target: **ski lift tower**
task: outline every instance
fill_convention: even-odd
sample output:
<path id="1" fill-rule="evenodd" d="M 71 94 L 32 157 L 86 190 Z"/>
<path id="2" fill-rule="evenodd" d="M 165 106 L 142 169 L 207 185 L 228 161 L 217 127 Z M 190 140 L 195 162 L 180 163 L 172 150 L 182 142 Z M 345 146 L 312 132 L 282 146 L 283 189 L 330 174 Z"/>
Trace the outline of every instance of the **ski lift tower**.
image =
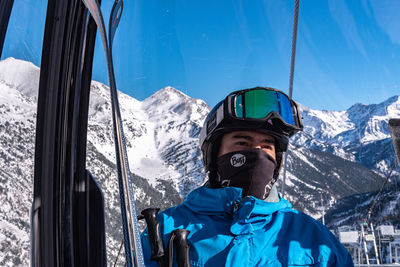
<path id="1" fill-rule="evenodd" d="M 391 118 L 388 123 L 393 146 L 396 154 L 398 167 L 400 164 L 400 118 Z M 400 230 L 394 230 L 394 240 L 390 245 L 390 259 L 391 263 L 400 263 Z"/>
<path id="2" fill-rule="evenodd" d="M 372 223 L 371 222 L 369 226 L 365 220 L 361 225 L 361 236 L 367 265 L 370 266 L 371 262 L 369 261 L 373 260 L 369 258 L 369 247 L 373 246 L 374 247 L 375 257 L 375 263 L 379 265 L 380 264 L 378 251 L 375 234 L 374 228 Z"/>
<path id="3" fill-rule="evenodd" d="M 400 264 L 400 229 L 396 229 L 395 231 L 394 229 L 393 240 L 390 244 L 390 262 L 393 263 Z"/>
<path id="4" fill-rule="evenodd" d="M 379 239 L 379 243 L 380 251 L 382 259 L 381 260 L 389 264 L 396 263 L 400 263 L 400 232 L 396 233 L 396 230 L 395 230 L 393 225 L 381 225 L 378 227 Z"/>
<path id="5" fill-rule="evenodd" d="M 340 241 L 349 252 L 350 253 L 352 258 L 355 265 L 357 264 L 361 264 L 361 248 L 359 240 L 360 240 L 359 236 L 359 232 L 351 229 L 349 226 L 343 226 L 338 229 L 339 235 L 339 239 Z"/>

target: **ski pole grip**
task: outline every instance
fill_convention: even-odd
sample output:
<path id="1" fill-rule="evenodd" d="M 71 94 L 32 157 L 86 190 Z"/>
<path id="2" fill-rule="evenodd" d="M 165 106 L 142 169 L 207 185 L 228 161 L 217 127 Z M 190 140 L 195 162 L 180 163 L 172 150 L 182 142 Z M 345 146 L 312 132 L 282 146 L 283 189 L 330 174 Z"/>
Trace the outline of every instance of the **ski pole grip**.
<path id="1" fill-rule="evenodd" d="M 160 225 L 157 219 L 157 215 L 160 209 L 158 208 L 149 208 L 142 211 L 141 214 L 144 216 L 148 229 L 149 242 L 152 250 L 151 260 L 159 261 L 164 255 L 165 254 L 163 245 L 163 241 L 161 237 L 160 229 Z"/>
<path id="2" fill-rule="evenodd" d="M 175 237 L 174 242 L 176 250 L 178 267 L 190 267 L 189 249 L 189 245 L 187 241 L 187 237 L 190 232 L 189 230 L 185 229 L 177 229 L 172 232 L 172 234 L 176 236 Z"/>

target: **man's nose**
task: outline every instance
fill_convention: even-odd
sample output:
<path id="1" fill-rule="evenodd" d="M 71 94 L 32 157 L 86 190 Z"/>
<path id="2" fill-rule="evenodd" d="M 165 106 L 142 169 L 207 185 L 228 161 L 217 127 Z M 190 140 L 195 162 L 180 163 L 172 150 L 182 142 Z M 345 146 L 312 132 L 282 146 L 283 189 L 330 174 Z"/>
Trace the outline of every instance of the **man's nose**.
<path id="1" fill-rule="evenodd" d="M 251 147 L 253 148 L 262 149 L 261 145 L 259 144 L 255 144 Z"/>

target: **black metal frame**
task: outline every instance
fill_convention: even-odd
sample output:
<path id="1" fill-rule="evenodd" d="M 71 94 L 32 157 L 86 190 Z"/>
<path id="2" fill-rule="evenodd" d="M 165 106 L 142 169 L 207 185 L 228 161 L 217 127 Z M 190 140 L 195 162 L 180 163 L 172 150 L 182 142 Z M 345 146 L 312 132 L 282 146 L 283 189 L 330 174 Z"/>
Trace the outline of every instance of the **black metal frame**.
<path id="1" fill-rule="evenodd" d="M 7 29 L 11 12 L 13 6 L 14 0 L 1 0 L 0 3 L 0 58 L 1 58 L 3 46 Z"/>
<path id="2" fill-rule="evenodd" d="M 49 0 L 48 5 L 42 54 L 37 115 L 34 182 L 34 197 L 31 216 L 32 250 L 32 266 L 106 266 L 105 228 L 104 217 L 104 203 L 102 191 L 85 167 L 86 159 L 87 125 L 90 87 L 95 39 L 97 27 L 81 0 Z"/>

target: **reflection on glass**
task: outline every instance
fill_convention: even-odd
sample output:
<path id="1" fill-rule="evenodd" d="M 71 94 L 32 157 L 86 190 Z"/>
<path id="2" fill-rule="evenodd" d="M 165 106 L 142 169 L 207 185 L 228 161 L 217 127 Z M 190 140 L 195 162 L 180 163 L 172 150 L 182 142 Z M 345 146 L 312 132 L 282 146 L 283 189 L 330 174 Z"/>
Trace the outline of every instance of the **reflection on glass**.
<path id="1" fill-rule="evenodd" d="M 292 138 L 289 148 L 285 197 L 298 209 L 324 222 L 348 248 L 356 262 L 400 262 L 399 244 L 389 244 L 388 240 L 399 240 L 399 202 L 400 176 L 387 123 L 390 118 L 400 118 L 399 82 L 400 54 L 398 23 L 400 4 L 396 1 L 301 1 L 293 98 L 301 104 L 304 130 Z M 115 38 L 113 50 L 117 87 L 121 91 L 120 102 L 139 212 L 146 207 L 168 208 L 181 202 L 190 191 L 204 183 L 205 179 L 198 143 L 200 129 L 210 107 L 231 91 L 258 86 L 273 86 L 286 92 L 288 87 L 293 10 L 293 2 L 283 1 L 125 1 L 124 13 Z M 0 196 L 4 203 L 0 208 L 1 219 L 0 238 L 8 249 L 0 249 L 0 265 L 29 265 L 29 213 L 33 171 L 36 94 L 40 64 L 47 1 L 15 1 L 0 63 L 0 130 L 2 183 Z M 108 262 L 113 263 L 118 253 L 122 237 L 111 116 L 107 71 L 101 42 L 97 39 L 91 93 L 88 132 L 88 168 L 101 183 L 106 199 Z M 113 1 L 103 1 L 102 7 L 106 22 Z M 124 265 L 121 255 L 116 264 Z M 278 188 L 282 187 L 282 179 L 278 179 Z M 367 260 L 364 244 L 369 248 Z M 238 116 L 245 115 L 239 108 Z M 367 238 L 359 239 L 361 232 Z M 378 193 L 387 179 L 386 186 Z"/>

